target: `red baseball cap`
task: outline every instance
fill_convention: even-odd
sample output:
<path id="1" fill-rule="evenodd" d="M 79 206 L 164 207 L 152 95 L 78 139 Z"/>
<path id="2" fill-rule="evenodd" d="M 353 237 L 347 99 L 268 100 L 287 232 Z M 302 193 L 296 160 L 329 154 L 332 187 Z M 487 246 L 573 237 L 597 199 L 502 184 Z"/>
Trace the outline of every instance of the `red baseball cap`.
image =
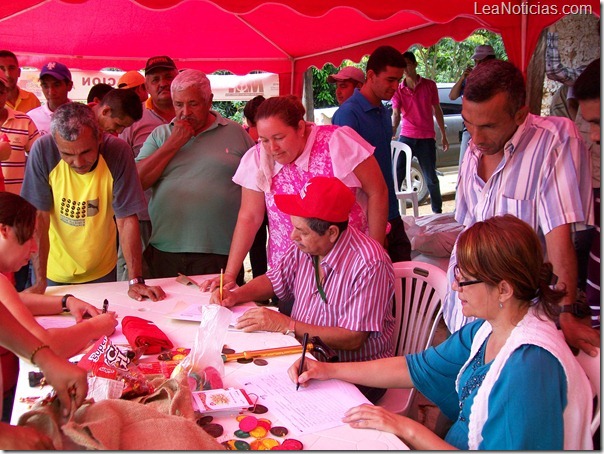
<path id="1" fill-rule="evenodd" d="M 301 190 L 299 194 L 277 194 L 273 197 L 277 206 L 282 212 L 290 215 L 308 218 L 315 218 L 330 222 L 343 222 L 348 220 L 350 211 L 356 200 L 354 193 L 339 178 L 318 176 L 310 179 Z"/>

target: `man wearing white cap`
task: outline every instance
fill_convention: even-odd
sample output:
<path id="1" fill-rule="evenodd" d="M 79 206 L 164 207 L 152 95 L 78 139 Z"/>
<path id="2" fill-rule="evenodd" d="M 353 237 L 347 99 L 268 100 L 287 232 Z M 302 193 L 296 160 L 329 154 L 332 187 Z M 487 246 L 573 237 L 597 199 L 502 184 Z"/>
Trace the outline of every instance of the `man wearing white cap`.
<path id="1" fill-rule="evenodd" d="M 365 75 L 362 70 L 353 66 L 348 66 L 340 70 L 337 74 L 328 76 L 327 83 L 336 83 L 336 98 L 339 105 L 343 104 L 346 100 L 352 96 L 355 88 L 359 88 L 365 83 Z"/>
<path id="2" fill-rule="evenodd" d="M 28 115 L 35 123 L 40 135 L 46 135 L 50 130 L 50 124 L 53 113 L 57 108 L 66 103 L 71 102 L 68 97 L 68 93 L 73 87 L 72 76 L 67 66 L 59 62 L 51 61 L 44 65 L 40 73 L 40 82 L 43 93 L 47 101 L 45 105 L 29 111 Z"/>
<path id="3" fill-rule="evenodd" d="M 141 103 L 147 101 L 149 96 L 145 84 L 145 78 L 139 71 L 132 70 L 125 73 L 119 78 L 118 83 L 118 89 L 129 89 L 135 92 L 139 97 Z"/>
<path id="4" fill-rule="evenodd" d="M 290 215 L 293 226 L 291 237 L 295 243 L 272 269 L 241 287 L 224 286 L 222 301 L 216 289 L 210 301 L 228 307 L 247 301 L 261 301 L 277 295 L 281 300 L 294 299 L 291 316 L 265 308 L 250 309 L 237 320 L 236 328 L 247 332 L 263 330 L 292 335 L 301 340 L 305 333 L 319 337 L 337 352 L 341 361 L 362 361 L 393 356 L 391 338 L 394 325 L 391 305 L 394 288 L 394 273 L 391 261 L 383 247 L 376 241 L 348 224 L 350 210 L 355 202 L 355 196 L 347 186 L 336 177 L 312 177 L 298 194 L 275 194 L 275 203 L 280 210 Z M 373 403 L 383 395 L 383 389 L 360 389 Z"/>

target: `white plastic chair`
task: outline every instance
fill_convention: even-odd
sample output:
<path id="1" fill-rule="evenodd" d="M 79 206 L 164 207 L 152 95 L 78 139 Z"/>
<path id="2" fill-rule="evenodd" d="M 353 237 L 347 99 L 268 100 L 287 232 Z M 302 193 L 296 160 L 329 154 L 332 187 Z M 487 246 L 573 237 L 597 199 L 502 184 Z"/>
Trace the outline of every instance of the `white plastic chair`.
<path id="1" fill-rule="evenodd" d="M 399 201 L 399 207 L 402 215 L 406 214 L 406 200 L 411 200 L 411 201 L 415 218 L 419 216 L 419 206 L 418 195 L 413 187 L 411 177 L 411 167 L 412 153 L 411 149 L 408 145 L 398 141 L 393 140 L 391 143 L 392 163 L 395 192 L 396 196 Z M 401 152 L 404 152 L 406 157 L 406 175 L 400 187 L 398 185 L 397 163 Z"/>
<path id="2" fill-rule="evenodd" d="M 600 368 L 600 350 L 598 350 L 598 355 L 595 357 L 591 357 L 581 350 L 576 358 L 583 369 L 589 380 L 595 397 L 595 404 L 591 427 L 591 434 L 593 436 L 600 425 L 600 408 L 601 404 L 600 399 L 600 377 L 601 373 Z"/>
<path id="3" fill-rule="evenodd" d="M 438 325 L 442 317 L 442 302 L 446 295 L 448 283 L 446 273 L 438 267 L 420 261 L 394 262 L 395 280 L 395 297 L 394 306 L 395 328 L 393 335 L 394 351 L 395 356 L 400 356 L 425 350 L 431 345 Z M 395 413 L 407 415 L 416 392 L 415 389 L 398 389 L 392 388 L 387 391 L 377 404 Z"/>

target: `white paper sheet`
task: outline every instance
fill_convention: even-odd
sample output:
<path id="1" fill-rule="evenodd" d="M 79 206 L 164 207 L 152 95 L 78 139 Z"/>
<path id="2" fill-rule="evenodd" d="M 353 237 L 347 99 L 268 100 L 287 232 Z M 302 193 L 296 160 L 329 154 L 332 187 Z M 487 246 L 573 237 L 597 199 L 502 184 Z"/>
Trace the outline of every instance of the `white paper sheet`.
<path id="1" fill-rule="evenodd" d="M 197 302 L 193 304 L 180 300 L 175 305 L 172 311 L 165 315 L 169 318 L 179 320 L 199 322 L 201 321 L 201 310 L 203 306 L 209 304 L 209 296 L 207 302 Z M 257 306 L 253 303 L 248 303 L 235 306 L 228 308 L 232 313 L 231 321 L 229 326 L 234 326 L 238 318 L 242 316 L 246 311 Z"/>
<path id="2" fill-rule="evenodd" d="M 336 380 L 319 381 L 314 379 L 307 387 L 301 387 L 296 392 L 296 386 L 291 380 L 285 370 L 274 374 L 251 377 L 243 383 L 246 393 L 259 396 L 259 400 L 263 405 L 267 406 L 270 411 L 283 425 L 299 434 L 308 434 L 343 425 L 341 420 L 348 409 L 366 403 L 370 403 L 352 384 Z M 338 399 L 333 399 L 334 395 L 338 395 Z"/>

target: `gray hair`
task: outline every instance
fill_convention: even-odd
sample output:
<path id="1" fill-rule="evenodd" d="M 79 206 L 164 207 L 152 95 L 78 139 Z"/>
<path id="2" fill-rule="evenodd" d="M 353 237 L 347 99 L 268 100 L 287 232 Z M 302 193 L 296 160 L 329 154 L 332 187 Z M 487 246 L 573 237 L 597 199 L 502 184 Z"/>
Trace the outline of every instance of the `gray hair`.
<path id="1" fill-rule="evenodd" d="M 185 90 L 191 87 L 196 88 L 205 102 L 210 103 L 212 99 L 212 92 L 210 82 L 206 74 L 198 70 L 188 69 L 179 73 L 172 82 L 171 87 L 171 94 L 173 97 L 176 92 Z"/>
<path id="2" fill-rule="evenodd" d="M 100 127 L 92 109 L 86 105 L 76 102 L 69 102 L 57 108 L 52 117 L 50 128 L 52 135 L 59 134 L 65 140 L 72 142 L 78 139 L 82 131 L 83 127 L 88 127 L 92 130 L 93 136 L 97 139 L 101 137 Z"/>

